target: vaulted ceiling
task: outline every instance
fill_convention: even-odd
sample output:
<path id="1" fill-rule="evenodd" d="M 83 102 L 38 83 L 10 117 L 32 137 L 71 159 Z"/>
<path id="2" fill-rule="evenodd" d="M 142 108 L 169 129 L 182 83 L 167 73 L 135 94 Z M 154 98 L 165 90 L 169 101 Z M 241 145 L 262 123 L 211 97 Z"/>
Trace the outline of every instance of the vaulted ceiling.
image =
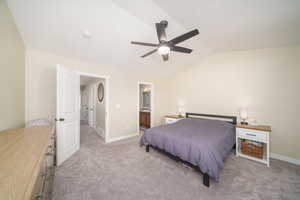
<path id="1" fill-rule="evenodd" d="M 63 56 L 72 57 L 113 67 L 121 70 L 134 71 L 150 74 L 167 74 L 186 67 L 215 52 L 261 48 L 277 47 L 284 45 L 300 43 L 300 0 L 245 0 L 241 1 L 235 0 L 191 0 L 187 1 L 161 0 L 54 0 L 6 0 L 14 16 L 19 30 L 27 47 L 50 52 Z M 199 29 L 200 35 L 180 44 L 194 50 L 192 54 L 183 54 L 172 52 L 168 62 L 163 62 L 159 54 L 154 54 L 143 59 L 139 56 L 147 52 L 152 48 L 131 45 L 129 41 L 157 42 L 157 38 L 154 23 L 163 19 L 168 20 L 167 37 L 170 39 L 195 28 Z M 92 37 L 88 39 L 82 36 L 82 31 L 89 31 Z"/>

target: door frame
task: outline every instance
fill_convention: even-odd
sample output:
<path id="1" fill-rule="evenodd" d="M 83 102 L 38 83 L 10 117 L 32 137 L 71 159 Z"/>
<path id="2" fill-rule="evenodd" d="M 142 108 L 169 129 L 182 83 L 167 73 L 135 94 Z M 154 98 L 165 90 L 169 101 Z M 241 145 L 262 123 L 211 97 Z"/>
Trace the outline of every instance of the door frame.
<path id="1" fill-rule="evenodd" d="M 138 81 L 137 88 L 137 119 L 137 133 L 140 133 L 140 85 L 150 85 L 151 87 L 151 96 L 150 100 L 151 104 L 150 109 L 150 128 L 153 127 L 154 121 L 154 83 L 152 82 Z"/>
<path id="2" fill-rule="evenodd" d="M 88 90 L 89 99 L 88 104 L 89 108 L 88 113 L 88 123 L 90 127 L 95 129 L 96 131 L 96 125 L 95 127 L 96 121 L 96 113 L 95 109 L 96 105 L 95 92 L 94 83 L 93 85 L 89 85 Z M 91 106 L 90 108 L 91 104 L 93 107 L 93 114 L 91 117 Z"/>
<path id="3" fill-rule="evenodd" d="M 80 79 L 80 76 L 86 76 L 91 77 L 104 79 L 105 80 L 105 84 L 104 88 L 105 92 L 104 96 L 105 104 L 105 131 L 105 136 L 104 140 L 106 144 L 107 143 L 110 141 L 109 124 L 110 118 L 109 119 L 110 114 L 109 109 L 109 81 L 110 77 L 109 76 L 101 75 L 90 73 L 83 72 L 79 71 L 76 71 Z M 80 89 L 80 84 L 78 87 L 79 91 Z"/>

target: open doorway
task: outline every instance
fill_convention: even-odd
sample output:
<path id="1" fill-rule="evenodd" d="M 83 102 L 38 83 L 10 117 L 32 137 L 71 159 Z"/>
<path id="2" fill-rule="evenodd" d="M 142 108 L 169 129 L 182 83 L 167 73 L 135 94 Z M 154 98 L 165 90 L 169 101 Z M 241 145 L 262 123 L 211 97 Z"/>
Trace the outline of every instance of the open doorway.
<path id="1" fill-rule="evenodd" d="M 152 83 L 142 82 L 138 82 L 138 125 L 139 129 L 138 131 L 140 134 L 144 132 L 147 129 L 153 126 L 153 113 L 154 109 L 153 102 L 154 90 L 153 85 Z"/>
<path id="2" fill-rule="evenodd" d="M 80 121 L 81 131 L 94 131 L 98 135 L 105 141 L 107 140 L 106 135 L 106 106 L 107 102 L 106 97 L 106 92 L 105 88 L 107 83 L 105 78 L 96 77 L 85 75 L 80 75 Z"/>
<path id="3" fill-rule="evenodd" d="M 56 126 L 57 148 L 57 164 L 59 165 L 69 158 L 80 149 L 81 143 L 81 128 L 84 126 L 95 132 L 95 137 L 99 137 L 99 141 L 103 138 L 104 142 L 110 141 L 109 134 L 109 77 L 79 72 L 65 67 L 58 64 L 57 66 L 56 85 Z M 98 104 L 102 107 L 98 109 Z"/>

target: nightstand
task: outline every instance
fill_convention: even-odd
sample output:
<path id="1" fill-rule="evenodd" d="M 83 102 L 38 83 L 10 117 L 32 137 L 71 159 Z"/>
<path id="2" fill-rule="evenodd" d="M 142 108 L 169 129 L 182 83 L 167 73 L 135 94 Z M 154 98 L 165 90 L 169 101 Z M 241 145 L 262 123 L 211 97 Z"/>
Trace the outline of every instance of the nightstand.
<path id="1" fill-rule="evenodd" d="M 164 117 L 165 121 L 165 124 L 171 124 L 176 122 L 182 119 L 184 119 L 184 117 L 183 116 L 175 115 L 168 115 Z"/>
<path id="2" fill-rule="evenodd" d="M 269 150 L 270 142 L 269 138 L 271 131 L 271 127 L 269 126 L 257 125 L 259 126 L 237 124 L 239 125 L 236 125 L 236 156 L 238 156 L 253 160 L 259 162 L 263 163 L 269 166 Z M 262 157 L 258 156 L 251 156 L 251 153 L 249 153 L 249 150 L 254 143 L 254 147 L 258 147 L 261 148 L 262 146 Z M 246 149 L 245 147 L 247 147 L 247 151 L 245 151 L 242 147 Z M 245 145 L 250 145 L 248 149 L 248 146 Z"/>

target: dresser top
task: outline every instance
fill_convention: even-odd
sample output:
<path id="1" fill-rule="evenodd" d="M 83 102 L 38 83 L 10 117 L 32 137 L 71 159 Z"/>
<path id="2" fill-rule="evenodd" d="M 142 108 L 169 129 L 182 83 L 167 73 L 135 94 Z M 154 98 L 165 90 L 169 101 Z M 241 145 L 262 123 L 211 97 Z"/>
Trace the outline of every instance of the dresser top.
<path id="1" fill-rule="evenodd" d="M 178 115 L 167 115 L 164 117 L 169 118 L 181 119 L 185 117 Z"/>
<path id="2" fill-rule="evenodd" d="M 46 152 L 53 128 L 48 126 L 43 127 L 22 128 L 14 129 L 10 129 L 0 132 L 0 158 L 1 162 L 0 167 L 0 199 L 11 200 L 25 200 L 29 199 L 34 186 L 34 183 L 38 175 L 39 171 L 39 167 Z"/>
<path id="3" fill-rule="evenodd" d="M 237 124 L 236 127 L 238 128 L 242 128 L 256 130 L 262 131 L 271 132 L 271 127 L 266 125 L 251 125 Z"/>

